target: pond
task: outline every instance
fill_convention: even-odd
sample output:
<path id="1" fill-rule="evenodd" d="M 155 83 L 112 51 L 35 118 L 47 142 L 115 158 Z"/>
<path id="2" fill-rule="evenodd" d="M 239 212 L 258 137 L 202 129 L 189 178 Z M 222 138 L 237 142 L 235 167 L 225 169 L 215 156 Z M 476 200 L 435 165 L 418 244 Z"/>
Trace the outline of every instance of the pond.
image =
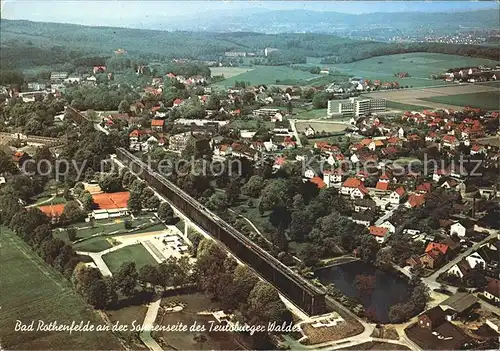
<path id="1" fill-rule="evenodd" d="M 347 296 L 358 299 L 363 305 L 366 311 L 373 314 L 378 322 L 383 323 L 389 323 L 389 319 L 388 314 L 390 306 L 400 302 L 406 302 L 409 297 L 408 291 L 409 287 L 409 283 L 407 279 L 402 278 L 393 273 L 383 271 L 369 264 L 359 261 L 352 262 L 319 270 L 314 273 L 323 284 L 327 285 L 331 283 L 338 289 Z"/>

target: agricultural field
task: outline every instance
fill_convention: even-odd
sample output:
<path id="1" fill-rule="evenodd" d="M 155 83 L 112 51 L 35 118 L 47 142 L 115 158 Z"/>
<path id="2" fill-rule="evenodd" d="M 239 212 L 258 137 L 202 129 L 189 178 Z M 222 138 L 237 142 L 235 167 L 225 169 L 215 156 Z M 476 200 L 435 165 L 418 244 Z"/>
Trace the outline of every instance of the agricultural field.
<path id="1" fill-rule="evenodd" d="M 500 109 L 500 93 L 497 89 L 497 91 L 463 94 L 452 95 L 444 96 L 436 96 L 424 98 L 422 100 L 453 105 L 460 106 L 470 106 L 475 108 L 479 108 L 487 110 L 496 110 Z"/>
<path id="2" fill-rule="evenodd" d="M 422 106 L 413 105 L 395 102 L 393 101 L 388 101 L 387 100 L 386 105 L 388 109 L 392 109 L 404 111 L 422 111 L 426 109 L 426 107 Z M 426 104 L 425 103 L 424 100 L 422 103 Z"/>
<path id="3" fill-rule="evenodd" d="M 227 87 L 234 86 L 235 81 L 243 81 L 248 82 L 252 85 L 256 85 L 263 84 L 267 85 L 274 84 L 299 84 L 299 82 L 305 82 L 310 79 L 313 79 L 319 76 L 311 73 L 293 69 L 293 68 L 285 66 L 255 66 L 253 70 L 233 76 L 215 84 L 216 86 Z"/>
<path id="4" fill-rule="evenodd" d="M 104 261 L 112 273 L 116 273 L 119 269 L 123 263 L 130 261 L 135 262 L 137 270 L 146 265 L 156 265 L 157 263 L 155 260 L 142 244 L 134 244 L 106 254 L 102 256 Z"/>
<path id="5" fill-rule="evenodd" d="M 306 128 L 310 126 L 318 133 L 322 132 L 333 133 L 342 133 L 348 125 L 347 124 L 327 122 L 302 122 L 298 121 L 296 124 L 297 131 L 300 133 L 304 132 Z"/>
<path id="6" fill-rule="evenodd" d="M 8 349 L 102 349 L 122 349 L 121 345 L 111 332 L 90 332 L 80 333 L 76 332 L 71 334 L 64 332 L 14 332 L 15 322 L 19 319 L 25 324 L 35 320 L 35 329 L 39 319 L 48 323 L 54 321 L 65 324 L 69 324 L 73 321 L 89 321 L 94 324 L 104 324 L 103 320 L 73 291 L 70 283 L 65 278 L 44 262 L 19 238 L 5 227 L 0 227 L 1 237 L 1 248 L 0 263 L 2 270 L 0 277 L 2 292 L 0 296 L 0 338 L 3 348 Z"/>
<path id="7" fill-rule="evenodd" d="M 210 69 L 212 77 L 213 76 L 218 76 L 223 75 L 227 79 L 253 70 L 252 68 L 234 67 L 211 67 Z"/>
<path id="8" fill-rule="evenodd" d="M 455 99 L 451 100 L 446 98 L 452 96 L 459 95 L 482 96 L 477 94 L 487 93 L 486 97 L 492 94 L 498 96 L 498 89 L 494 87 L 486 85 L 466 84 L 449 86 L 417 89 L 401 90 L 381 91 L 365 94 L 367 97 L 385 99 L 388 101 L 406 105 L 412 105 L 425 107 L 433 109 L 461 109 L 466 105 L 461 99 Z M 433 98 L 440 98 L 439 102 Z M 487 102 L 492 100 L 492 98 L 488 98 Z"/>
<path id="9" fill-rule="evenodd" d="M 441 80 L 433 80 L 429 77 L 434 74 L 440 74 L 450 68 L 458 67 L 484 65 L 493 66 L 499 62 L 486 59 L 474 58 L 455 55 L 440 54 L 434 53 L 409 53 L 407 54 L 401 54 L 381 56 L 346 64 L 320 64 L 320 59 L 316 58 L 308 58 L 308 64 L 329 68 L 347 74 L 372 80 L 377 79 L 384 81 L 398 81 L 400 85 L 406 86 L 420 87 L 446 85 L 452 84 Z M 397 79 L 393 75 L 398 72 L 408 72 L 411 76 L 408 78 Z"/>

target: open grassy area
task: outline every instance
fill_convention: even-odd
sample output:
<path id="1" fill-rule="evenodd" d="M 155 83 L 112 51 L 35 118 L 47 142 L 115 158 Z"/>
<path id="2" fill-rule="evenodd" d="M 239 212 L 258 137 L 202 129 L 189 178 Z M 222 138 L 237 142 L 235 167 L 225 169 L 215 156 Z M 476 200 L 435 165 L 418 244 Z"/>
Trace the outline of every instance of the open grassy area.
<path id="1" fill-rule="evenodd" d="M 95 252 L 100 252 L 107 249 L 112 247 L 112 246 L 105 237 L 96 237 L 75 244 L 74 243 L 73 248 L 78 251 Z"/>
<path id="2" fill-rule="evenodd" d="M 319 76 L 311 73 L 293 69 L 293 68 L 285 66 L 254 66 L 253 70 L 233 76 L 220 82 L 216 83 L 216 86 L 220 86 L 229 87 L 234 85 L 235 81 L 241 81 L 250 82 L 251 85 L 267 84 L 297 84 L 307 82 L 308 79 L 312 79 Z"/>
<path id="3" fill-rule="evenodd" d="M 308 64 L 324 67 L 332 68 L 343 73 L 361 77 L 372 80 L 377 79 L 384 81 L 398 81 L 400 85 L 418 87 L 445 85 L 451 84 L 441 80 L 433 80 L 429 77 L 433 74 L 441 74 L 449 68 L 482 65 L 494 65 L 499 63 L 491 60 L 453 55 L 430 53 L 408 53 L 375 57 L 351 63 L 341 64 L 320 64 L 318 58 L 308 58 Z M 393 75 L 398 72 L 409 72 L 410 78 L 397 79 Z"/>
<path id="4" fill-rule="evenodd" d="M 110 332 L 75 332 L 71 334 L 64 332 L 45 332 L 41 331 L 27 332 L 18 332 L 14 331 L 16 320 L 20 320 L 26 324 L 35 321 L 35 329 L 39 319 L 48 322 L 54 321 L 65 324 L 69 324 L 73 321 L 89 321 L 96 325 L 105 323 L 100 318 L 72 289 L 70 283 L 57 272 L 46 264 L 19 238 L 5 227 L 0 227 L 1 239 L 1 247 L 0 264 L 2 271 L 0 278 L 2 289 L 0 296 L 0 339 L 3 348 L 8 349 L 38 350 L 49 349 L 122 349 L 121 345 Z"/>
<path id="5" fill-rule="evenodd" d="M 57 196 L 52 199 L 52 196 L 50 195 L 45 195 L 36 199 L 36 205 L 49 205 L 62 204 L 66 202 L 66 200 L 65 198 L 61 196 Z"/>
<path id="6" fill-rule="evenodd" d="M 143 305 L 138 305 L 136 306 L 129 306 L 121 308 L 117 310 L 109 310 L 105 312 L 111 322 L 114 323 L 118 322 L 122 325 L 128 325 L 131 330 L 132 324 L 135 320 L 135 325 L 142 325 L 147 312 L 147 306 Z M 148 349 L 140 340 L 138 332 L 132 331 L 128 331 L 118 332 L 123 338 L 133 344 L 132 347 L 133 350 L 146 350 Z"/>
<path id="7" fill-rule="evenodd" d="M 293 116 L 293 118 L 302 119 L 311 119 L 326 118 L 327 116 L 327 109 L 312 109 L 308 110 L 302 109 L 294 109 L 294 111 L 298 114 Z"/>
<path id="8" fill-rule="evenodd" d="M 468 106 L 490 110 L 496 110 L 500 109 L 500 91 L 491 91 L 489 92 L 483 92 L 466 94 L 462 94 L 443 96 L 437 96 L 422 98 L 422 100 L 428 101 L 448 104 L 460 106 Z"/>
<path id="9" fill-rule="evenodd" d="M 102 257 L 106 264 L 108 266 L 112 273 L 116 273 L 119 269 L 122 264 L 126 262 L 131 261 L 135 262 L 137 270 L 148 264 L 152 265 L 156 265 L 157 263 L 154 259 L 144 247 L 142 244 L 134 244 L 136 245 L 127 246 L 123 248 L 104 255 Z"/>

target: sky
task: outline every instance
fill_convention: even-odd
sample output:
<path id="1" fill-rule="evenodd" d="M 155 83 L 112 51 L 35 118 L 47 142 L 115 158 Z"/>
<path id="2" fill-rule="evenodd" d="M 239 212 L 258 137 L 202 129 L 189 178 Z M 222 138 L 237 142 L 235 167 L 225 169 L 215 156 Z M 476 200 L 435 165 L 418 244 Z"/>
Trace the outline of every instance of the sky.
<path id="1" fill-rule="evenodd" d="M 488 8 L 498 8 L 498 1 L 367 1 L 237 1 L 210 0 L 206 1 L 165 1 L 161 0 L 149 1 L 125 0 L 117 1 L 97 0 L 99 1 L 71 0 L 62 1 L 56 0 L 1 0 L 2 4 L 1 18 L 10 19 L 24 19 L 36 21 L 71 23 L 89 25 L 100 25 L 104 26 L 117 25 L 127 27 L 135 18 L 143 21 L 147 18 L 151 19 L 192 15 L 201 15 L 207 11 L 216 12 L 227 11 L 233 13 L 252 9 L 271 10 L 289 10 L 304 9 L 314 11 L 331 11 L 355 14 L 377 12 L 407 12 L 411 11 L 438 12 L 477 10 Z"/>

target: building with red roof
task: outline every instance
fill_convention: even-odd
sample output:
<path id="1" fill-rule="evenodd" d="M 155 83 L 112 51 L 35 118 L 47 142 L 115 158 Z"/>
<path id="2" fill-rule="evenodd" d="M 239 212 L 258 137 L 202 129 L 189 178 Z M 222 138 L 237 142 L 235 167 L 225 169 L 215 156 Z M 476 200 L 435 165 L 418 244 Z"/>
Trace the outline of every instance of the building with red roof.
<path id="1" fill-rule="evenodd" d="M 389 198 L 389 202 L 393 204 L 397 204 L 401 203 L 402 199 L 406 196 L 406 192 L 404 188 L 400 186 L 401 187 L 396 188 L 390 195 Z"/>
<path id="2" fill-rule="evenodd" d="M 363 181 L 357 178 L 351 177 L 344 181 L 341 188 L 341 193 L 344 195 L 350 195 L 354 189 L 356 189 L 362 185 L 363 185 Z"/>
<path id="3" fill-rule="evenodd" d="M 405 205 L 408 208 L 417 208 L 421 206 L 425 203 L 425 198 L 423 195 L 413 194 L 409 196 L 408 200 Z"/>
<path id="4" fill-rule="evenodd" d="M 161 119 L 155 119 L 151 120 L 151 129 L 157 132 L 161 132 L 164 130 L 165 120 Z"/>
<path id="5" fill-rule="evenodd" d="M 441 252 L 444 255 L 446 255 L 448 251 L 449 247 L 448 245 L 440 243 L 432 242 L 430 242 L 427 246 L 425 250 L 426 254 L 427 253 L 433 250 L 437 250 Z"/>
<path id="6" fill-rule="evenodd" d="M 320 178 L 322 177 L 316 176 L 311 179 L 310 178 L 310 183 L 311 182 L 316 185 L 319 189 L 325 188 L 326 187 L 326 183 Z"/>
<path id="7" fill-rule="evenodd" d="M 178 106 L 182 105 L 183 101 L 182 99 L 178 98 L 173 101 L 173 105 L 174 107 L 178 107 Z"/>
<path id="8" fill-rule="evenodd" d="M 390 235 L 389 229 L 384 227 L 376 226 L 370 226 L 369 229 L 370 234 L 374 237 L 377 242 L 381 244 L 385 242 L 388 238 Z"/>

